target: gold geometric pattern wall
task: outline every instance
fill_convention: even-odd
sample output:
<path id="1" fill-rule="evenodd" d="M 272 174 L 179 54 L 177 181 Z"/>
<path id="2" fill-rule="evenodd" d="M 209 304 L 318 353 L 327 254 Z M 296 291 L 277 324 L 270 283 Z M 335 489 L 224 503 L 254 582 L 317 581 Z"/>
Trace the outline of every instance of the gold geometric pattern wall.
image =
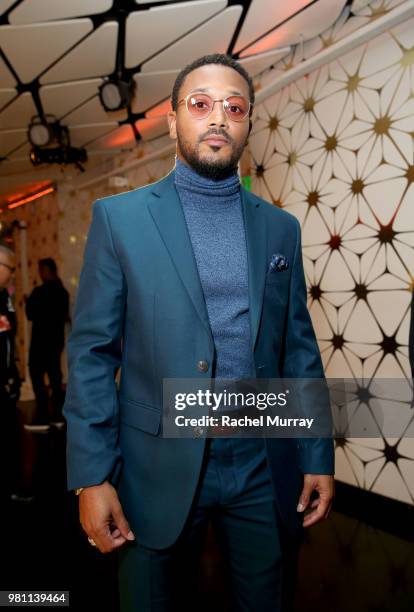
<path id="1" fill-rule="evenodd" d="M 309 293 L 309 306 L 327 377 L 366 378 L 409 378 L 408 353 L 409 311 L 414 283 L 414 18 L 290 85 L 257 106 L 249 148 L 255 166 L 252 190 L 295 215 L 301 221 L 304 263 Z M 391 440 L 380 434 L 375 438 L 338 440 L 336 454 L 336 475 L 338 479 L 410 503 L 414 501 L 414 438 L 405 437 L 403 428 L 399 438 Z M 294 57 L 287 57 L 265 76 L 263 85 L 294 64 Z M 374 9 L 386 12 L 388 2 L 377 2 L 366 8 L 367 19 L 372 18 Z M 333 32 L 339 38 L 342 30 L 334 29 L 318 38 L 333 41 Z M 342 28 L 347 28 L 347 21 L 342 18 Z"/>

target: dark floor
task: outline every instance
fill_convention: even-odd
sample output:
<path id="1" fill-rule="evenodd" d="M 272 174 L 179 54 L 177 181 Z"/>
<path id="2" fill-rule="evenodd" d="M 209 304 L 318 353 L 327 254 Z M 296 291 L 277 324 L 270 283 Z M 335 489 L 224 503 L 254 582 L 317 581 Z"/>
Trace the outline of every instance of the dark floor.
<path id="1" fill-rule="evenodd" d="M 115 558 L 110 555 L 102 555 L 88 544 L 78 524 L 76 498 L 65 491 L 64 445 L 66 440 L 64 431 L 51 430 L 49 434 L 24 433 L 27 478 L 34 490 L 35 499 L 29 504 L 13 502 L 2 507 L 2 570 L 0 574 L 0 590 L 70 590 L 71 610 L 99 609 L 118 612 Z M 414 543 L 339 512 L 337 507 L 329 520 L 308 530 L 300 557 L 297 611 L 338 612 L 410 612 L 414 611 Z M 202 606 L 197 606 L 197 611 L 212 609 L 218 612 L 225 611 L 222 585 L 220 581 L 220 560 L 213 542 L 210 538 L 203 560 L 203 582 L 205 593 Z M 30 415 L 31 405 L 21 405 L 23 419 Z"/>

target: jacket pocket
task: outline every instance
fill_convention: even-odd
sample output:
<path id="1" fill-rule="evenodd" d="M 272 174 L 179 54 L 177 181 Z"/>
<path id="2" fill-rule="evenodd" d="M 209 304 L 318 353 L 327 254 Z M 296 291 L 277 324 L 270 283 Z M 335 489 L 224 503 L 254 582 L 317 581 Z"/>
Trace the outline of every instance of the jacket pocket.
<path id="1" fill-rule="evenodd" d="M 273 281 L 268 280 L 265 284 L 264 291 L 264 299 L 272 302 L 276 301 L 281 305 L 286 306 L 288 301 L 289 293 L 289 285 L 288 281 L 279 281 L 278 279 Z"/>
<path id="2" fill-rule="evenodd" d="M 141 402 L 122 398 L 120 398 L 120 419 L 122 423 L 153 435 L 157 435 L 159 433 L 162 414 L 161 410 L 157 408 Z"/>
<path id="3" fill-rule="evenodd" d="M 289 270 L 279 270 L 281 271 L 268 270 L 265 280 L 266 285 L 280 284 L 281 285 L 289 285 L 290 275 Z"/>

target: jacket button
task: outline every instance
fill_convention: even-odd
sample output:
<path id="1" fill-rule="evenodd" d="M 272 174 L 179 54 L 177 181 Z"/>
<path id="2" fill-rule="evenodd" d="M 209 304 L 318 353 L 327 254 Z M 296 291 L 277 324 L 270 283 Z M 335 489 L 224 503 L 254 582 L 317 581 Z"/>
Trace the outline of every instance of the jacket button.
<path id="1" fill-rule="evenodd" d="M 194 430 L 194 434 L 196 438 L 200 438 L 203 434 L 204 431 L 202 427 L 195 427 Z"/>
<path id="2" fill-rule="evenodd" d="M 204 360 L 200 360 L 197 364 L 197 367 L 199 371 L 204 372 L 208 371 L 209 366 L 208 362 Z"/>

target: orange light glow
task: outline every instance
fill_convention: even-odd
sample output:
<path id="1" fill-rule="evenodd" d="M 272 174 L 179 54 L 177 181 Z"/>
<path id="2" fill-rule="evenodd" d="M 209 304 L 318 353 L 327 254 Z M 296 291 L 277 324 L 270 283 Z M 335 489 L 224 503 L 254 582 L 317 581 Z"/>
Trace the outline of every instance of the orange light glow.
<path id="1" fill-rule="evenodd" d="M 109 134 L 103 136 L 98 142 L 104 148 L 132 148 L 135 144 L 135 138 L 134 133 L 130 125 L 124 125 Z"/>
<path id="2" fill-rule="evenodd" d="M 164 115 L 159 117 L 154 117 L 142 119 L 137 120 L 135 124 L 140 134 L 144 140 L 148 140 L 160 136 L 160 135 L 168 133 L 168 126 L 167 119 Z"/>
<path id="3" fill-rule="evenodd" d="M 4 193 L 4 199 L 0 202 L 0 206 L 5 206 L 6 208 L 8 204 L 11 204 L 29 196 L 39 192 L 51 186 L 52 185 L 50 180 L 44 180 L 36 183 L 17 187 L 18 191 L 14 191 L 10 189 Z"/>
<path id="4" fill-rule="evenodd" d="M 55 191 L 55 187 L 50 187 L 48 188 L 43 190 L 25 198 L 16 201 L 8 205 L 8 209 L 13 209 L 28 203 L 36 200 L 46 195 Z"/>
<path id="5" fill-rule="evenodd" d="M 277 49 L 285 46 L 290 43 L 283 39 L 280 32 L 275 31 L 262 38 L 257 42 L 251 46 L 245 49 L 240 55 L 241 58 L 245 58 L 249 56 L 270 51 L 277 51 Z"/>
<path id="6" fill-rule="evenodd" d="M 158 117 L 166 115 L 171 109 L 171 104 L 170 99 L 167 99 L 162 102 L 145 113 L 146 118 Z"/>

